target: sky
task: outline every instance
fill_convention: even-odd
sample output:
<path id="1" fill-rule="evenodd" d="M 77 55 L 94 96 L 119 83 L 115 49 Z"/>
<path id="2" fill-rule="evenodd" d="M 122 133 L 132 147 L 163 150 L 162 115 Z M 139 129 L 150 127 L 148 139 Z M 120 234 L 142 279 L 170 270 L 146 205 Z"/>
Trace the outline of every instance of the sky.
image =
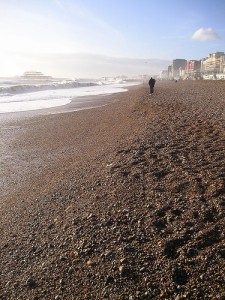
<path id="1" fill-rule="evenodd" d="M 225 52 L 225 21 L 224 17 L 225 5 L 224 0 L 82 0 L 0 0 L 0 76 L 12 76 L 21 75 L 26 71 L 32 70 L 41 71 L 46 75 L 73 78 L 82 77 L 89 78 L 122 75 L 134 76 L 142 74 L 155 74 L 161 70 L 166 69 L 173 59 L 181 58 L 186 59 L 200 59 L 207 57 L 209 53 Z"/>

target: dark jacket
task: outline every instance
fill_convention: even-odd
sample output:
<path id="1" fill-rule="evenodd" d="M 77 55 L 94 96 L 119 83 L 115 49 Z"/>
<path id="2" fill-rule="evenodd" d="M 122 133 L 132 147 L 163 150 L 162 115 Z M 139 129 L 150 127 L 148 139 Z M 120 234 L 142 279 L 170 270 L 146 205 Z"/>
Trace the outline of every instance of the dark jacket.
<path id="1" fill-rule="evenodd" d="M 154 78 L 150 78 L 149 82 L 149 86 L 152 87 L 154 87 L 155 83 L 155 79 Z"/>

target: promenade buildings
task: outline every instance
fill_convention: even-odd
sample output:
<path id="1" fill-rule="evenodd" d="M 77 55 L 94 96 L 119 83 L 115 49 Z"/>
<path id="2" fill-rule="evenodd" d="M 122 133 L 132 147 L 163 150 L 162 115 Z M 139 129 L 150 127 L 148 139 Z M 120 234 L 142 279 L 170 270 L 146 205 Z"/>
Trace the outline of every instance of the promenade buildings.
<path id="1" fill-rule="evenodd" d="M 207 55 L 209 56 L 200 60 L 173 59 L 172 65 L 168 66 L 168 69 L 160 72 L 159 78 L 162 79 L 171 79 L 169 80 L 176 79 L 174 80 L 181 79 L 193 79 L 191 80 L 200 79 L 225 79 L 225 52 L 218 52 Z"/>

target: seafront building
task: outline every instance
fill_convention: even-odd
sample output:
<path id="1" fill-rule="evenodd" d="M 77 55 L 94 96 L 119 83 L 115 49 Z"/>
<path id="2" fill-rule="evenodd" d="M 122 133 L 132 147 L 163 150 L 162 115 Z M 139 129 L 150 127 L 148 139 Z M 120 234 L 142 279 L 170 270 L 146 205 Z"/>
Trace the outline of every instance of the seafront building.
<path id="1" fill-rule="evenodd" d="M 160 78 L 163 79 L 167 79 L 168 77 L 168 71 L 166 70 L 162 70 L 160 73 Z"/>
<path id="2" fill-rule="evenodd" d="M 195 60 L 188 60 L 190 61 L 186 61 L 185 67 L 184 78 L 185 79 L 197 79 L 201 78 L 201 61 Z"/>
<path id="3" fill-rule="evenodd" d="M 217 52 L 215 53 L 210 53 L 207 57 L 200 60 L 173 59 L 172 65 L 168 66 L 167 75 L 165 70 L 160 72 L 159 79 L 163 79 L 176 80 L 180 79 L 187 80 L 209 79 L 216 80 L 221 80 L 221 79 L 225 80 L 225 52 Z"/>
<path id="4" fill-rule="evenodd" d="M 184 59 L 174 59 L 172 63 L 172 74 L 173 78 L 177 78 L 176 79 L 183 76 L 184 74 L 185 67 L 186 63 L 186 60 Z"/>
<path id="5" fill-rule="evenodd" d="M 51 76 L 47 76 L 40 72 L 36 71 L 27 71 L 21 76 L 20 77 L 21 79 L 32 80 L 38 81 L 41 80 L 51 80 L 52 78 Z"/>

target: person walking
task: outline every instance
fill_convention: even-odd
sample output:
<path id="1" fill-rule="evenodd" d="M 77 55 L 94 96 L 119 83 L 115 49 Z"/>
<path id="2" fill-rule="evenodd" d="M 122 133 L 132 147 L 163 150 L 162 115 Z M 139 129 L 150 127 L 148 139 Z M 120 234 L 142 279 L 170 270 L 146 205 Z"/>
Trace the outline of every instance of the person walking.
<path id="1" fill-rule="evenodd" d="M 151 77 L 149 81 L 150 90 L 150 94 L 151 96 L 154 92 L 155 79 Z"/>

